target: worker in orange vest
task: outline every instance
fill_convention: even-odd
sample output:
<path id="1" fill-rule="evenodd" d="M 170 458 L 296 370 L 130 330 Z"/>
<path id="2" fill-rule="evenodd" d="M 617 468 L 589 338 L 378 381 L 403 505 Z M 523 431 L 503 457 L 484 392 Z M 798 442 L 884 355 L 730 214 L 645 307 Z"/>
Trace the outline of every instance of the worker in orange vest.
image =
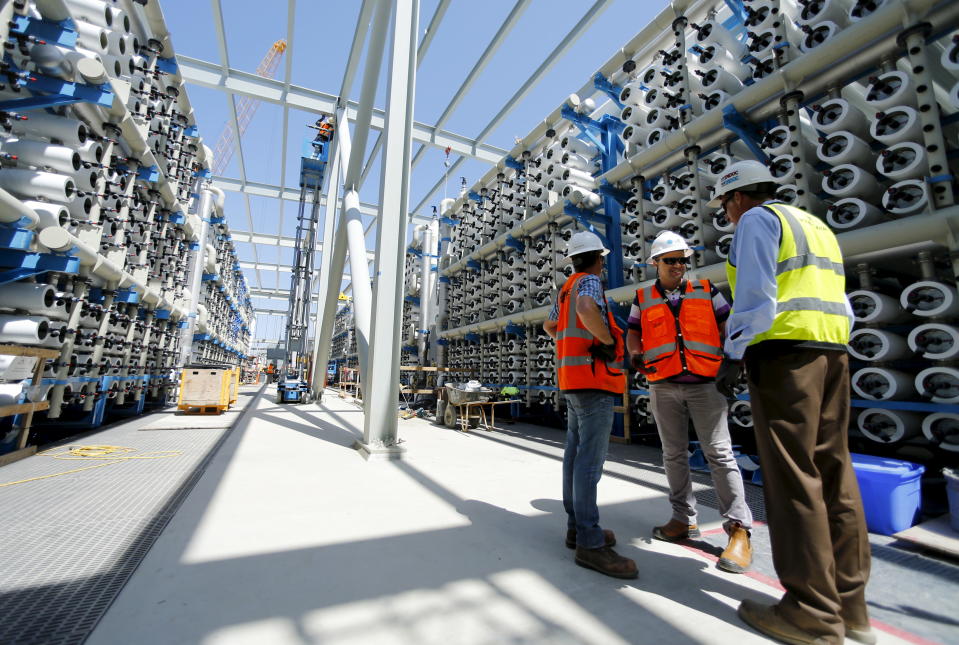
<path id="1" fill-rule="evenodd" d="M 318 130 L 316 139 L 320 141 L 328 141 L 332 138 L 333 126 L 328 120 L 328 115 L 322 115 L 315 123 L 312 127 Z"/>
<path id="2" fill-rule="evenodd" d="M 650 402 L 663 450 L 663 462 L 668 484 L 672 518 L 664 525 L 654 527 L 652 535 L 655 539 L 672 542 L 700 536 L 688 457 L 689 434 L 688 423 L 691 418 L 702 449 L 709 465 L 729 541 L 716 566 L 730 573 L 742 573 L 751 565 L 752 557 L 749 532 L 752 526 L 752 515 L 746 502 L 742 477 L 733 453 L 727 419 L 727 400 L 716 388 L 715 379 L 723 359 L 721 328 L 731 309 L 720 292 L 706 280 L 685 280 L 686 267 L 693 252 L 681 236 L 666 229 L 653 242 L 648 262 L 656 268 L 658 278 L 654 284 L 638 290 L 628 321 L 627 345 L 632 363 L 649 381 Z"/>
<path id="3" fill-rule="evenodd" d="M 609 310 L 600 278 L 608 251 L 596 234 L 584 231 L 571 236 L 566 253 L 575 271 L 560 290 L 543 330 L 557 341 L 558 385 L 567 402 L 567 433 L 563 464 L 563 499 L 568 518 L 566 546 L 575 549 L 575 563 L 616 578 L 635 578 L 639 574 L 635 562 L 616 553 L 611 547 L 615 545 L 614 532 L 600 528 L 597 501 L 597 484 L 602 474 L 612 427 L 614 402 L 625 389 L 625 372 L 621 369 L 624 356 L 622 333 Z"/>

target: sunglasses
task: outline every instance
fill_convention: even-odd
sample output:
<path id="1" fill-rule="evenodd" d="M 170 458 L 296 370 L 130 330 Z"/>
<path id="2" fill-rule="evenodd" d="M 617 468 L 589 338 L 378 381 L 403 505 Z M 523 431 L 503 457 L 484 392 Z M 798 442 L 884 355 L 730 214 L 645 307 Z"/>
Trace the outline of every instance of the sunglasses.
<path id="1" fill-rule="evenodd" d="M 667 265 L 673 266 L 679 264 L 689 266 L 690 262 L 690 258 L 684 257 L 676 257 L 672 258 L 660 258 L 659 261 Z"/>

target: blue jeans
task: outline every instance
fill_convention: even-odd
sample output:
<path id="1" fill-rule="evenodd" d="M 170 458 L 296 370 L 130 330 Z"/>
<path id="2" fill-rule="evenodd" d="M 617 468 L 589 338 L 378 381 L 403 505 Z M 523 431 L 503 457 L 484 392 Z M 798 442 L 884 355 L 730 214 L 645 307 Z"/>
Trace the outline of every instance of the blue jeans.
<path id="1" fill-rule="evenodd" d="M 589 549 L 599 548 L 605 545 L 603 531 L 599 524 L 599 515 L 597 503 L 597 484 L 601 477 L 608 447 L 613 418 L 614 396 L 597 392 L 566 393 L 568 423 L 563 465 L 563 497 L 564 507 L 568 515 L 568 529 L 575 529 L 577 533 L 577 546 Z"/>

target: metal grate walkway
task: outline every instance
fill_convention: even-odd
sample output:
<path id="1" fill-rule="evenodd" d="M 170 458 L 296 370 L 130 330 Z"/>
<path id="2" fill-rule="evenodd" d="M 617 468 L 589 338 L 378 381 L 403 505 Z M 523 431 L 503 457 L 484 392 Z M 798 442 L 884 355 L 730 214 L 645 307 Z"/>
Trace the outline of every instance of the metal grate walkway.
<path id="1" fill-rule="evenodd" d="M 0 484 L 23 482 L 0 487 L 0 542 L 3 546 L 3 557 L 0 561 L 0 601 L 5 617 L 0 623 L 0 643 L 7 645 L 71 645 L 85 640 L 159 536 L 231 430 L 242 411 L 261 391 L 245 387 L 234 410 L 217 417 L 185 417 L 168 410 L 115 425 L 72 442 L 77 445 L 114 445 L 136 449 L 128 455 L 154 458 L 119 460 L 65 460 L 39 455 L 0 468 Z"/>

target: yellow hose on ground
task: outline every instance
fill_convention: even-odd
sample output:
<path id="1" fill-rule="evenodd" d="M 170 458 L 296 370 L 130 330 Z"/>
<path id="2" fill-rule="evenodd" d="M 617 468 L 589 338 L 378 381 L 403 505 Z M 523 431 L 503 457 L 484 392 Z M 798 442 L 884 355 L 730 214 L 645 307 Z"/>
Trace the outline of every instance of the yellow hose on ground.
<path id="1" fill-rule="evenodd" d="M 62 460 L 106 461 L 102 463 L 61 472 L 15 481 L 0 484 L 0 488 L 64 475 L 102 467 L 131 460 L 158 459 L 180 456 L 183 451 L 156 451 L 139 454 L 135 454 L 136 448 L 107 445 L 70 445 L 56 448 L 39 453 L 35 456 L 44 456 Z"/>

